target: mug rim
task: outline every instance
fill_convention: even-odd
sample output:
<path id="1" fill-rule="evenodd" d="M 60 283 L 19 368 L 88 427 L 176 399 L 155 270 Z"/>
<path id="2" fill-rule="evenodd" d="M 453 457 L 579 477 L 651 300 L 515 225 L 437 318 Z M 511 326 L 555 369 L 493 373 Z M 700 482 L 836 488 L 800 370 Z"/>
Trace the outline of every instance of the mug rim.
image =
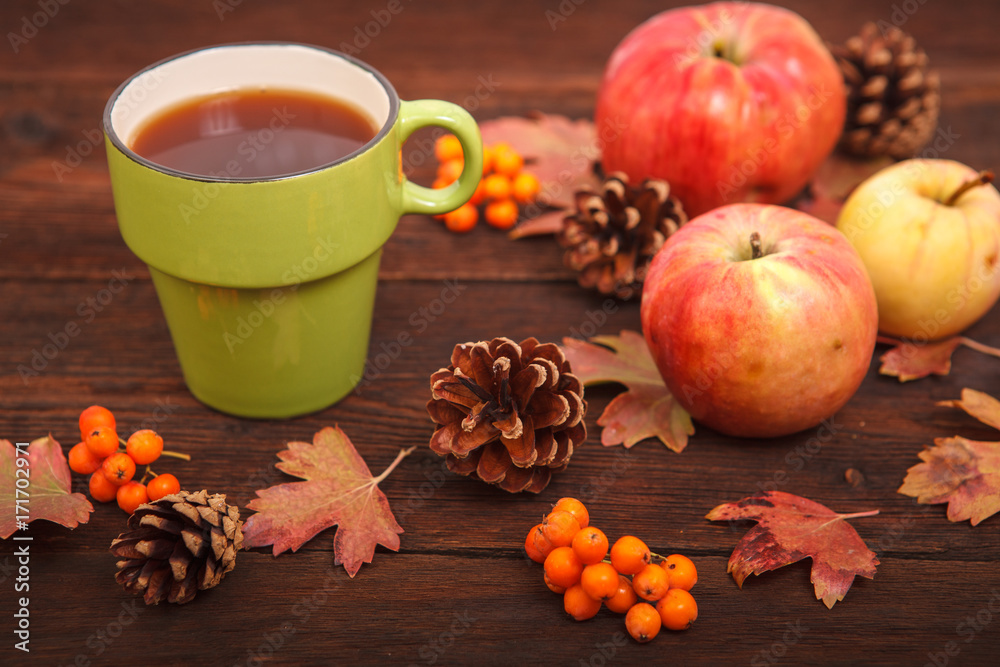
<path id="1" fill-rule="evenodd" d="M 114 147 L 131 160 L 143 166 L 164 174 L 189 180 L 213 183 L 223 182 L 240 183 L 275 182 L 319 172 L 346 162 L 368 151 L 388 134 L 398 118 L 400 103 L 399 95 L 385 75 L 367 63 L 353 56 L 335 49 L 307 43 L 276 40 L 256 40 L 225 43 L 195 48 L 169 56 L 146 66 L 126 78 L 113 92 L 105 106 L 103 120 L 105 134 Z M 356 150 L 337 159 L 308 169 L 266 177 L 213 176 L 188 172 L 162 165 L 140 155 L 126 145 L 115 129 L 111 117 L 112 110 L 127 86 L 146 73 L 173 61 L 201 52 L 253 46 L 289 46 L 305 48 L 323 52 L 345 61 L 373 76 L 388 96 L 389 108 L 386 120 L 376 134 L 367 142 Z"/>

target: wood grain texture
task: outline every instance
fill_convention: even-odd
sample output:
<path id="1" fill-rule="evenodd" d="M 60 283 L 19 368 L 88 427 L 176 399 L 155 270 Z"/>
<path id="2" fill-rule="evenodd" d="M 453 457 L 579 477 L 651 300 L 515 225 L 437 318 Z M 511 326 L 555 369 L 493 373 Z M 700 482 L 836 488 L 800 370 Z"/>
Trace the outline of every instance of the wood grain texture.
<path id="1" fill-rule="evenodd" d="M 596 419 L 618 389 L 589 388 L 588 441 L 540 496 L 514 496 L 448 473 L 425 445 L 432 429 L 425 411 L 430 373 L 446 364 L 453 344 L 501 335 L 557 341 L 572 336 L 639 328 L 638 305 L 612 303 L 578 288 L 551 238 L 511 242 L 489 228 L 454 236 L 426 217 L 405 216 L 384 252 L 369 356 L 387 360 L 353 395 L 321 413 L 287 421 L 243 420 L 212 412 L 187 393 L 147 271 L 118 236 L 104 150 L 91 140 L 110 92 L 129 74 L 163 57 L 208 44 L 257 39 L 296 40 L 335 47 L 351 41 L 386 1 L 202 2 L 117 0 L 67 3 L 15 53 L 6 37 L 0 53 L 0 437 L 24 441 L 50 433 L 67 447 L 75 443 L 76 417 L 90 403 L 113 407 L 124 430 L 154 424 L 172 447 L 193 454 L 193 461 L 169 463 L 187 487 L 222 492 L 242 507 L 264 486 L 290 479 L 274 469 L 275 454 L 289 440 L 307 440 L 323 425 L 340 424 L 376 473 L 404 446 L 420 446 L 382 485 L 404 530 L 399 554 L 381 549 L 353 580 L 332 563 L 333 530 L 326 531 L 297 552 L 274 558 L 264 548 L 240 554 L 237 568 L 221 586 L 183 607 L 144 607 L 115 584 L 108 544 L 126 525 L 120 509 L 99 505 L 89 523 L 71 531 L 42 521 L 31 524 L 31 655 L 13 649 L 16 556 L 11 541 L 0 543 L 0 664 L 121 664 L 138 659 L 149 665 L 365 664 L 521 664 L 850 665 L 994 665 L 1000 645 L 1000 516 L 975 527 L 947 522 L 943 506 L 918 506 L 895 492 L 921 448 L 942 435 L 994 440 L 996 433 L 957 410 L 934 406 L 969 387 L 1000 394 L 997 362 L 964 348 L 956 352 L 952 375 L 905 384 L 878 375 L 876 359 L 857 396 L 834 419 L 829 439 L 814 431 L 768 441 L 740 442 L 701 428 L 681 455 L 648 440 L 629 450 L 601 447 Z M 404 98 L 435 97 L 473 105 L 478 120 L 536 110 L 590 118 L 604 61 L 627 30 L 668 5 L 643 0 L 563 2 L 576 8 L 552 29 L 545 11 L 560 12 L 558 0 L 493 3 L 403 0 L 402 9 L 358 54 L 387 74 Z M 557 498 L 569 495 L 587 500 L 595 521 L 612 534 L 639 534 L 657 551 L 686 553 L 699 565 L 699 622 L 687 633 L 664 633 L 648 646 L 627 641 L 622 620 L 605 613 L 584 624 L 570 622 L 521 548 L 524 534 Z M 918 7 L 900 15 L 943 75 L 942 127 L 956 136 L 943 155 L 980 168 L 1000 166 L 1000 42 L 994 37 L 1000 9 L 995 2 L 923 3 L 797 0 L 785 4 L 807 18 L 824 38 L 841 42 L 867 20 L 892 20 L 897 7 Z M 707 522 L 708 509 L 770 487 L 806 496 L 843 513 L 879 509 L 880 515 L 851 522 L 882 561 L 873 580 L 859 579 L 832 611 L 813 598 L 807 562 L 748 579 L 741 591 L 726 572 L 728 556 L 747 526 Z M 23 378 L 17 370 L 71 321 L 81 330 L 36 376 Z M 16 32 L 39 8 L 38 0 L 11 0 L 0 5 L 0 33 Z M 975 340 L 1000 345 L 1000 312 L 993 312 L 967 332 Z M 98 312 L 90 305 L 115 272 L 127 277 L 127 286 Z M 409 146 L 415 178 L 428 178 L 431 170 Z M 435 305 L 450 284 L 459 295 L 441 310 Z M 482 78 L 495 82 L 494 93 L 474 97 Z M 388 354 L 403 332 L 413 341 Z M 847 483 L 846 470 L 861 472 L 860 484 Z"/>

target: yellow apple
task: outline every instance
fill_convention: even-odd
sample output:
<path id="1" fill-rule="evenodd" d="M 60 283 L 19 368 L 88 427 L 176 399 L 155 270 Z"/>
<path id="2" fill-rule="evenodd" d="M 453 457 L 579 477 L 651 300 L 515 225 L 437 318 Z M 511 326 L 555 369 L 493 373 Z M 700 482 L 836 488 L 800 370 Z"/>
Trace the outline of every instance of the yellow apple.
<path id="1" fill-rule="evenodd" d="M 913 159 L 900 162 L 876 173 L 855 189 L 839 214 L 837 226 L 857 250 L 869 273 L 878 301 L 879 328 L 883 333 L 919 342 L 953 335 L 967 328 L 989 311 L 1000 295 L 1000 194 L 989 182 L 993 175 L 950 160 Z"/>

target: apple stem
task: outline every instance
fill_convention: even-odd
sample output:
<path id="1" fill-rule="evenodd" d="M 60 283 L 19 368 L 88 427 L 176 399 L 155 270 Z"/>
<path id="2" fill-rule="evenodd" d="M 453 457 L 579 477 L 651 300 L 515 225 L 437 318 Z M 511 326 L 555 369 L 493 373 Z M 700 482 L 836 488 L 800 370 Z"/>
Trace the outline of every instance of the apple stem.
<path id="1" fill-rule="evenodd" d="M 943 202 L 945 206 L 953 206 L 962 195 L 969 190 L 976 187 L 987 184 L 993 181 L 994 175 L 991 170 L 983 170 L 978 173 L 976 177 L 965 182 L 960 186 Z"/>
<path id="2" fill-rule="evenodd" d="M 760 236 L 758 232 L 754 231 L 751 234 L 749 239 L 751 248 L 751 259 L 756 259 L 763 256 Z"/>

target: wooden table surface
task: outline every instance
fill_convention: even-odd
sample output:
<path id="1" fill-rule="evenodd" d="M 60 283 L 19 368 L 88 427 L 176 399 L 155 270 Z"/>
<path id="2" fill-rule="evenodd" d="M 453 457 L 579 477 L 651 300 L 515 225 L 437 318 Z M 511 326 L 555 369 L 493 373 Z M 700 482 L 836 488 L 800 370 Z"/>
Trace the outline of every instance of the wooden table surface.
<path id="1" fill-rule="evenodd" d="M 551 238 L 513 242 L 489 227 L 456 236 L 426 217 L 406 216 L 384 251 L 370 351 L 373 356 L 406 331 L 413 339 L 369 385 L 319 414 L 286 421 L 252 421 L 219 414 L 196 401 L 186 390 L 147 270 L 123 243 L 117 229 L 104 150 L 94 145 L 106 99 L 135 70 L 179 51 L 226 41 L 273 39 L 358 47 L 359 55 L 385 73 L 405 99 L 434 97 L 467 104 L 479 120 L 538 110 L 589 119 L 605 59 L 627 31 L 668 4 L 662 2 L 577 0 L 489 3 L 403 0 L 387 25 L 371 24 L 391 2 L 128 1 L 5 0 L 0 11 L 0 181 L 0 436 L 16 442 L 51 434 L 67 448 L 76 442 L 78 412 L 94 402 L 110 407 L 127 426 L 153 419 L 171 447 L 193 454 L 193 461 L 170 464 L 187 488 L 222 492 L 243 508 L 259 487 L 290 479 L 274 470 L 275 454 L 290 440 L 306 440 L 326 424 L 344 427 L 374 472 L 389 464 L 400 447 L 419 446 L 381 486 L 405 529 L 398 554 L 381 548 L 353 580 L 333 564 L 333 530 L 326 530 L 297 553 L 274 557 L 264 548 L 243 553 L 223 584 L 187 605 L 145 607 L 115 584 L 110 542 L 124 527 L 125 515 L 115 506 L 98 505 L 88 523 L 72 530 L 41 521 L 30 525 L 30 655 L 14 650 L 14 542 L 0 544 L 0 664 L 210 665 L 303 664 L 773 664 L 986 665 L 998 662 L 1000 567 L 1000 516 L 974 527 L 947 522 L 943 506 L 920 506 L 895 492 L 921 448 L 940 435 L 995 440 L 995 431 L 934 401 L 957 398 L 963 386 L 1000 394 L 1000 360 L 958 350 L 951 375 L 904 384 L 878 374 L 876 360 L 856 397 L 835 416 L 835 436 L 802 457 L 813 431 L 764 442 L 740 442 L 700 428 L 682 455 L 647 440 L 629 450 L 601 447 L 596 418 L 618 391 L 613 387 L 589 388 L 588 441 L 541 495 L 512 495 L 448 473 L 426 445 L 432 429 L 425 411 L 429 373 L 446 364 L 453 344 L 499 336 L 560 341 L 597 317 L 605 334 L 640 327 L 637 303 L 602 312 L 603 299 L 578 287 Z M 687 633 L 663 633 L 649 645 L 626 640 L 622 618 L 603 612 L 585 624 L 570 621 L 521 547 L 525 533 L 557 498 L 570 495 L 588 500 L 595 521 L 612 533 L 642 535 L 655 551 L 687 553 L 700 569 L 698 622 Z M 787 2 L 830 41 L 843 41 L 869 19 L 901 23 L 925 48 L 944 81 L 941 126 L 958 135 L 944 156 L 981 168 L 1000 167 L 1000 6 L 993 2 L 797 1 Z M 880 515 L 852 522 L 881 561 L 874 580 L 860 579 L 831 611 L 813 597 L 808 560 L 750 580 L 739 590 L 725 565 L 744 528 L 706 521 L 707 510 L 770 486 L 812 498 L 842 513 L 879 509 Z M 80 331 L 36 376 L 23 380 L 17 370 L 71 321 Z M 1000 311 L 994 311 L 967 333 L 978 341 L 1000 346 Z M 91 312 L 87 306 L 117 273 L 127 277 L 127 287 Z M 447 280 L 460 286 L 460 296 L 440 309 Z M 421 327 L 410 316 L 424 308 L 434 312 Z M 849 467 L 863 473 L 860 486 L 844 480 Z M 494 90 L 475 97 L 484 78 Z"/>

